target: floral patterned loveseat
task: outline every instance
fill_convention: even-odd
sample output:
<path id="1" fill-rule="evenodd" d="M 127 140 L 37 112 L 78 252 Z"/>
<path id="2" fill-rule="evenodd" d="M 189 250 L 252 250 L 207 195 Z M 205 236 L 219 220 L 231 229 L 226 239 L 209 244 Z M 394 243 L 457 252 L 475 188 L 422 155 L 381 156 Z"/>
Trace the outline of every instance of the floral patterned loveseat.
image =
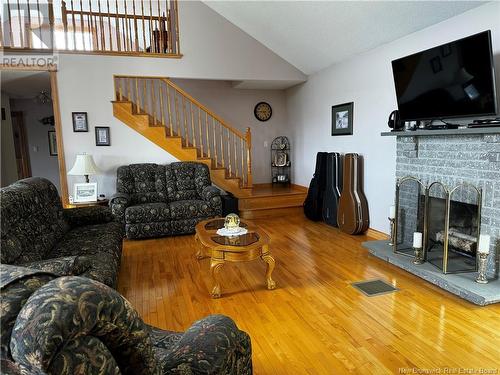
<path id="1" fill-rule="evenodd" d="M 16 266 L 0 265 L 0 328 L 2 333 L 0 344 L 0 373 L 8 375 L 28 374 L 33 375 L 52 374 L 65 375 L 104 374 L 109 375 L 128 374 L 135 375 L 158 374 L 221 374 L 248 375 L 252 374 L 251 344 L 249 336 L 244 332 L 239 330 L 230 318 L 220 315 L 212 315 L 196 322 L 183 333 L 167 331 L 146 325 L 127 301 L 119 293 L 99 282 L 83 277 L 72 276 L 58 277 L 51 273 Z"/>
<path id="2" fill-rule="evenodd" d="M 123 234 L 123 229 L 120 223 L 114 222 L 109 207 L 86 207 L 70 209 L 63 209 L 56 187 L 48 179 L 34 177 L 18 181 L 0 190 L 1 230 L 1 263 L 22 266 L 52 272 L 61 276 L 68 275 L 80 275 L 94 279 L 112 287 L 116 286 L 121 257 Z"/>
<path id="3" fill-rule="evenodd" d="M 194 233 L 196 224 L 202 220 L 221 215 L 222 207 L 219 189 L 211 185 L 209 169 L 205 164 L 194 162 L 175 162 L 168 165 L 160 165 L 152 163 L 134 164 L 118 167 L 117 172 L 117 193 L 112 198 L 110 204 L 115 219 L 124 224 L 127 238 L 132 239 L 158 237 L 172 235 Z"/>

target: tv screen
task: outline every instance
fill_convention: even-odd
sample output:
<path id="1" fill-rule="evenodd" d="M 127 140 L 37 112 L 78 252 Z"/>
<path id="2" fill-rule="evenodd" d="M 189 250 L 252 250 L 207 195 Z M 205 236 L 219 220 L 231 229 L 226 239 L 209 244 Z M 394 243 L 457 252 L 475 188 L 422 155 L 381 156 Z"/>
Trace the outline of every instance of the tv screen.
<path id="1" fill-rule="evenodd" d="M 424 120 L 456 117 L 496 115 L 496 99 L 494 69 L 491 44 L 491 31 L 486 31 L 392 61 L 392 65 L 399 111 L 402 120 Z"/>

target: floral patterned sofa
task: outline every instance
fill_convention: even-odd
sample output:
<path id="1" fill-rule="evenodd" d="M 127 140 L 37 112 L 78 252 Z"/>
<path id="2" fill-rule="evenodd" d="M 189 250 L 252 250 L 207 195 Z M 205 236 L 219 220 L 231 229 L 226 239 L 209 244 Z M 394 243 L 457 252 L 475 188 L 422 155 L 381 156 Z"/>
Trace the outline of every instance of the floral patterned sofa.
<path id="1" fill-rule="evenodd" d="M 70 209 L 63 209 L 57 190 L 51 182 L 44 178 L 34 177 L 19 181 L 0 190 L 1 230 L 1 250 L 0 263 L 23 266 L 51 272 L 61 275 L 82 275 L 96 280 L 115 288 L 121 258 L 123 231 L 122 224 L 114 222 L 109 207 L 86 207 Z"/>
<path id="2" fill-rule="evenodd" d="M 151 163 L 135 164 L 119 167 L 117 171 L 117 194 L 112 197 L 110 204 L 113 214 L 117 220 L 125 224 L 125 231 L 128 239 L 134 239 L 193 233 L 198 222 L 209 218 L 221 215 L 222 207 L 219 189 L 211 185 L 209 169 L 205 164 L 193 162 L 175 162 L 168 165 L 160 165 Z"/>
<path id="3" fill-rule="evenodd" d="M 1 374 L 9 375 L 28 374 L 32 375 L 53 374 L 63 375 L 104 374 L 221 374 L 248 375 L 252 373 L 251 344 L 249 336 L 244 332 L 239 330 L 230 318 L 220 315 L 212 315 L 196 322 L 183 333 L 167 331 L 146 325 L 127 301 L 117 292 L 101 283 L 87 278 L 75 276 L 58 277 L 51 273 L 16 266 L 0 265 L 0 326 L 1 330 L 0 353 Z"/>

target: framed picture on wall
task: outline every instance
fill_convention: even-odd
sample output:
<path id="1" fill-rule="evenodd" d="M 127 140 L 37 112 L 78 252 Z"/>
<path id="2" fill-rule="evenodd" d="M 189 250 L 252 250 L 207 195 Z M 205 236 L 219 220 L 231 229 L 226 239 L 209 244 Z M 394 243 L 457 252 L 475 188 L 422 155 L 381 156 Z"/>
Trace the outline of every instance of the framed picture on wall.
<path id="1" fill-rule="evenodd" d="M 48 137 L 49 151 L 49 155 L 52 156 L 57 156 L 58 154 L 57 145 L 56 132 L 54 131 L 48 131 Z"/>
<path id="2" fill-rule="evenodd" d="M 108 127 L 95 127 L 96 145 L 97 146 L 110 146 L 110 128 Z"/>
<path id="3" fill-rule="evenodd" d="M 73 130 L 75 132 L 89 132 L 88 125 L 87 112 L 72 112 Z"/>
<path id="4" fill-rule="evenodd" d="M 332 127 L 331 134 L 332 136 L 343 135 L 353 135 L 353 102 L 348 103 L 340 104 L 341 105 L 332 106 Z"/>
<path id="5" fill-rule="evenodd" d="M 78 203 L 87 202 L 93 202 L 97 201 L 97 183 L 74 183 L 74 202 Z"/>

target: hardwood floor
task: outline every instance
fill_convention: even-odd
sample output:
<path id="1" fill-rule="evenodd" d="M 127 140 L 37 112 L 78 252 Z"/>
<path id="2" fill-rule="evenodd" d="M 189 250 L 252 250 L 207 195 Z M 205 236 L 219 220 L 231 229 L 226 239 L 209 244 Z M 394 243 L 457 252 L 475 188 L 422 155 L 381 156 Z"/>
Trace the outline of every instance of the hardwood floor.
<path id="1" fill-rule="evenodd" d="M 271 250 L 277 262 L 273 277 L 277 284 L 277 290 L 267 290 L 265 286 L 265 263 L 258 261 L 239 264 L 226 264 L 222 272 L 222 299 L 210 299 L 211 283 L 208 258 L 200 261 L 195 259 L 196 245 L 193 235 L 142 241 L 125 241 L 118 289 L 136 308 L 147 323 L 171 330 L 184 330 L 195 320 L 212 313 L 223 313 L 234 319 L 239 327 L 249 333 L 252 339 L 254 374 L 381 374 L 414 373 L 413 368 L 432 370 L 450 368 L 449 373 L 459 374 L 460 368 L 471 369 L 480 373 L 480 369 L 495 369 L 500 374 L 500 305 L 478 307 L 460 299 L 420 279 L 369 255 L 360 245 L 367 236 L 349 236 L 324 224 L 311 222 L 299 215 L 289 217 L 255 221 L 271 236 Z M 379 277 L 398 287 L 401 291 L 369 298 L 351 287 L 351 282 Z"/>

